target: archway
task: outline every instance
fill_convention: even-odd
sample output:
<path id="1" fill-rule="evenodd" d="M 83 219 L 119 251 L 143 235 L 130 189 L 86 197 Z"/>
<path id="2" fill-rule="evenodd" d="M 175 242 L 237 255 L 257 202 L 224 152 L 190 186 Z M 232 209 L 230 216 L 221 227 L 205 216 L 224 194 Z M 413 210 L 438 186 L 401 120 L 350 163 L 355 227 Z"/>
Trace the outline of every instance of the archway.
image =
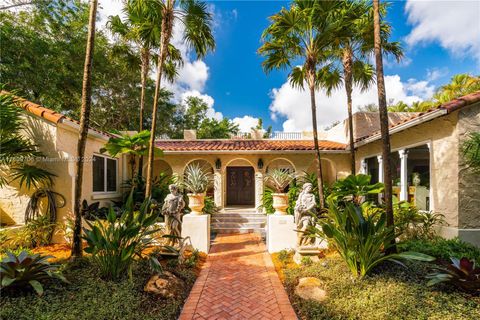
<path id="1" fill-rule="evenodd" d="M 291 173 L 295 173 L 296 169 L 293 163 L 289 160 L 285 158 L 276 158 L 267 163 L 266 168 L 266 173 L 267 173 L 271 170 L 277 169 L 286 170 Z"/>
<path id="2" fill-rule="evenodd" d="M 185 167 L 184 170 L 190 165 L 199 165 L 202 170 L 206 172 L 208 172 L 213 175 L 212 176 L 213 178 L 214 170 L 214 169 L 211 163 L 206 160 L 200 159 L 194 159 L 196 160 L 189 161 Z M 208 188 L 206 192 L 206 196 L 213 198 L 214 196 L 214 187 L 213 182 Z"/>

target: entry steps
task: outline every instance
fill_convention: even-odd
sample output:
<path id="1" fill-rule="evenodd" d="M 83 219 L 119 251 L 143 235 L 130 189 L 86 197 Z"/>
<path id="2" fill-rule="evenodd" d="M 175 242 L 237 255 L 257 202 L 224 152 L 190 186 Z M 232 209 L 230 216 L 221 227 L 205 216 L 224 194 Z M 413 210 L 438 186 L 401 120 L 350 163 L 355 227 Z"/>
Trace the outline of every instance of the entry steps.
<path id="1" fill-rule="evenodd" d="M 249 233 L 254 232 L 265 236 L 265 228 L 267 219 L 266 215 L 258 213 L 253 210 L 248 210 L 242 209 L 240 210 L 225 210 L 222 212 L 211 215 L 211 228 L 214 233 Z"/>

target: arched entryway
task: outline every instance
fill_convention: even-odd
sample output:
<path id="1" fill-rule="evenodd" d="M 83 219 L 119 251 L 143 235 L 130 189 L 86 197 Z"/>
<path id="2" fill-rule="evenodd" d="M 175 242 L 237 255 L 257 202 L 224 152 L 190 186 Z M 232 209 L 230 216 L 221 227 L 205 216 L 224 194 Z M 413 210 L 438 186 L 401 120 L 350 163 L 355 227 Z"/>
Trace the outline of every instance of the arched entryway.
<path id="1" fill-rule="evenodd" d="M 226 169 L 226 206 L 242 206 L 255 207 L 255 173 L 254 168 L 249 161 L 242 159 L 235 159 L 227 164 Z"/>

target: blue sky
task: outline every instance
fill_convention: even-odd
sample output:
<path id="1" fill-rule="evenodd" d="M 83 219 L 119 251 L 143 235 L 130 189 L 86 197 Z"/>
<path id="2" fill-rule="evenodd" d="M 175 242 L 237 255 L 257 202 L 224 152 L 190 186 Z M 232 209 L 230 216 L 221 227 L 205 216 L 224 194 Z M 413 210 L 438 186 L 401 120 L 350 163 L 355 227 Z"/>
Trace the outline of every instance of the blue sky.
<path id="1" fill-rule="evenodd" d="M 201 96 L 210 104 L 212 117 L 229 117 L 239 123 L 243 129 L 250 128 L 261 116 L 266 126 L 272 125 L 275 130 L 295 131 L 310 128 L 308 94 L 292 89 L 287 82 L 287 71 L 274 71 L 266 76 L 261 67 L 262 58 L 256 52 L 261 44 L 260 35 L 268 24 L 268 17 L 277 12 L 284 6 L 288 6 L 289 1 L 208 1 L 215 19 L 216 50 L 201 61 L 197 61 L 178 36 L 174 42 L 184 52 L 187 62 L 176 83 L 169 86 L 180 100 L 189 95 Z M 391 40 L 400 41 L 404 47 L 405 57 L 402 62 L 386 61 L 385 67 L 387 98 L 409 102 L 428 98 L 439 85 L 447 83 L 452 75 L 465 72 L 480 74 L 480 1 L 428 1 L 392 1 L 386 18 L 394 28 Z M 345 118 L 345 98 L 342 89 L 328 97 L 320 91 L 317 95 L 319 106 L 319 124 L 324 126 L 336 120 Z M 376 101 L 376 90 L 374 86 L 366 93 L 354 92 L 354 105 L 359 106 Z M 112 8 L 103 8 L 104 14 L 111 13 Z"/>

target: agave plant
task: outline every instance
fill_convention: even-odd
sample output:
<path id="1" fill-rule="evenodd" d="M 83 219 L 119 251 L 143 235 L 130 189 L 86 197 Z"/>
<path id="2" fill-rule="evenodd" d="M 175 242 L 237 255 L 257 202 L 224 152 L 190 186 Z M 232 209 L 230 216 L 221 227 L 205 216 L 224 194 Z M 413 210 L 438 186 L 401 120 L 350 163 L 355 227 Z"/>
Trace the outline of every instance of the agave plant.
<path id="1" fill-rule="evenodd" d="M 42 256 L 39 254 L 30 254 L 26 250 L 17 255 L 7 251 L 7 255 L 0 263 L 0 289 L 11 288 L 17 288 L 22 289 L 31 286 L 38 295 L 42 295 L 44 291 L 41 282 L 50 278 L 57 278 L 65 282 L 68 282 L 58 271 L 57 265 L 51 265 L 47 260 L 53 256 Z"/>
<path id="2" fill-rule="evenodd" d="M 459 259 L 451 257 L 451 263 L 444 267 L 440 267 L 436 268 L 436 272 L 428 275 L 429 280 L 428 285 L 431 286 L 444 282 L 451 283 L 467 291 L 480 290 L 480 268 L 475 266 L 475 261 L 464 257 Z"/>
<path id="3" fill-rule="evenodd" d="M 403 265 L 399 260 L 405 259 L 409 260 L 432 261 L 436 258 L 427 255 L 415 252 L 404 252 L 396 254 L 388 254 L 385 252 L 391 244 L 391 240 L 396 237 L 393 229 L 386 226 L 386 216 L 384 210 L 373 213 L 365 214 L 369 208 L 367 202 L 362 206 L 358 206 L 351 202 L 345 203 L 345 207 L 339 205 L 333 198 L 328 198 L 328 213 L 327 218 L 321 221 L 322 231 L 317 230 L 317 234 L 326 236 L 345 261 L 354 276 L 361 278 L 368 274 L 373 268 L 384 261 L 389 260 Z"/>
<path id="4" fill-rule="evenodd" d="M 189 164 L 185 170 L 183 182 L 182 180 L 181 185 L 188 191 L 195 194 L 205 193 L 210 185 L 212 184 L 213 178 L 211 173 L 207 169 L 203 168 L 197 163 L 192 163 L 194 164 Z"/>
<path id="5" fill-rule="evenodd" d="M 275 190 L 276 193 L 284 193 L 286 189 L 289 185 L 295 178 L 295 174 L 290 172 L 290 170 L 286 169 L 273 169 L 266 174 L 265 178 L 265 182 L 269 188 L 270 187 Z"/>

